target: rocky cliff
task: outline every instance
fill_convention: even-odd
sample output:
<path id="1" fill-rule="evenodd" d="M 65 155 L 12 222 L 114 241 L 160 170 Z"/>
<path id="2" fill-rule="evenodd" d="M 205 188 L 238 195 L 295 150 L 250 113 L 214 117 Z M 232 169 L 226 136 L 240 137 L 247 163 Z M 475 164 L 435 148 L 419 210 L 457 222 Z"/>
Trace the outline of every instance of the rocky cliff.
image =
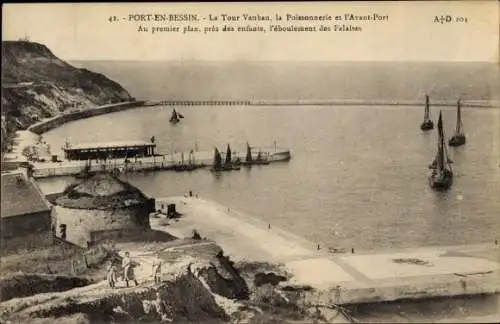
<path id="1" fill-rule="evenodd" d="M 104 75 L 84 69 L 77 68 L 58 58 L 44 45 L 37 43 L 25 41 L 2 41 L 2 153 L 13 132 L 19 129 L 23 129 L 44 118 L 53 117 L 69 111 L 82 110 L 106 104 L 132 100 L 130 94 L 119 84 L 109 79 Z"/>

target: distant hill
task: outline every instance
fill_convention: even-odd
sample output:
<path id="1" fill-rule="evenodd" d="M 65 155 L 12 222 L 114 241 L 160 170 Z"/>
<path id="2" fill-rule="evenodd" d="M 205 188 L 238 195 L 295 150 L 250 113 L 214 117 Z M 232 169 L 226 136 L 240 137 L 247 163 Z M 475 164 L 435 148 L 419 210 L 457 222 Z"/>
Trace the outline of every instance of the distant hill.
<path id="1" fill-rule="evenodd" d="M 23 129 L 44 118 L 53 117 L 65 111 L 86 109 L 100 105 L 130 100 L 131 96 L 122 86 L 103 75 L 84 69 L 77 68 L 58 58 L 45 46 L 38 43 L 26 41 L 2 41 L 2 153 L 6 147 L 8 141 L 17 129 Z"/>

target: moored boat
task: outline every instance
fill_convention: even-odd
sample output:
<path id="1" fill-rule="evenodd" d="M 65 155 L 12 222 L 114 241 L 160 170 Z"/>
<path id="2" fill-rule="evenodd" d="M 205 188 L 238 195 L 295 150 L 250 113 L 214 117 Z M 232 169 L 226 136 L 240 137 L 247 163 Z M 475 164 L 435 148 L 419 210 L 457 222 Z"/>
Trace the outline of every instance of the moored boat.
<path id="1" fill-rule="evenodd" d="M 235 170 L 239 170 L 240 168 L 239 166 L 232 163 L 232 156 L 230 147 L 228 146 L 224 163 L 222 161 L 222 157 L 218 149 L 216 147 L 214 150 L 214 157 L 213 164 L 210 170 L 212 172 L 230 171 Z"/>
<path id="2" fill-rule="evenodd" d="M 216 147 L 214 150 L 214 158 L 212 168 L 210 169 L 213 173 L 214 172 L 222 171 L 222 159 L 219 151 Z"/>
<path id="3" fill-rule="evenodd" d="M 253 154 L 250 146 L 247 142 L 247 149 L 246 158 L 243 164 L 247 166 L 256 165 L 268 165 L 270 162 L 268 158 L 268 153 L 265 158 L 263 154 L 260 150 L 255 158 L 253 158 Z"/>
<path id="4" fill-rule="evenodd" d="M 231 170 L 239 170 L 240 168 L 238 165 L 233 162 L 232 156 L 232 152 L 230 147 L 228 143 L 227 147 L 225 159 L 225 162 L 223 166 L 223 169 L 228 171 Z"/>

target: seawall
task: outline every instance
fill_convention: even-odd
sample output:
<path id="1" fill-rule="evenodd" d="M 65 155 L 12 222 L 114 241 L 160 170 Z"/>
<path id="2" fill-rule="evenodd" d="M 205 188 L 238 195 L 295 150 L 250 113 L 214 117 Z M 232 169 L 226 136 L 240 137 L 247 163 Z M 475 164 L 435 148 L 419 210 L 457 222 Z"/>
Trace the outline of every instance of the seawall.
<path id="1" fill-rule="evenodd" d="M 43 133 L 58 127 L 65 123 L 78 120 L 109 113 L 121 111 L 138 107 L 144 105 L 145 101 L 129 101 L 106 105 L 79 111 L 64 114 L 48 119 L 39 122 L 35 124 L 28 127 L 28 130 L 34 133 L 39 135 Z"/>

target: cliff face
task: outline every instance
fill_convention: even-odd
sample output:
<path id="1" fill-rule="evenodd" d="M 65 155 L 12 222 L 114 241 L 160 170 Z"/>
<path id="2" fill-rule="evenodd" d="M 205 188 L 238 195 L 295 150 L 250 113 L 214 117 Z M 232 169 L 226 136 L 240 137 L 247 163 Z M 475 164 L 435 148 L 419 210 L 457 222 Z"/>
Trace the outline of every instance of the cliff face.
<path id="1" fill-rule="evenodd" d="M 130 94 L 120 85 L 101 74 L 84 69 L 76 68 L 58 58 L 45 45 L 24 41 L 2 41 L 2 152 L 4 148 L 4 138 L 10 136 L 16 129 L 23 129 L 44 118 L 53 117 L 67 111 L 82 110 L 101 105 L 131 100 Z"/>

